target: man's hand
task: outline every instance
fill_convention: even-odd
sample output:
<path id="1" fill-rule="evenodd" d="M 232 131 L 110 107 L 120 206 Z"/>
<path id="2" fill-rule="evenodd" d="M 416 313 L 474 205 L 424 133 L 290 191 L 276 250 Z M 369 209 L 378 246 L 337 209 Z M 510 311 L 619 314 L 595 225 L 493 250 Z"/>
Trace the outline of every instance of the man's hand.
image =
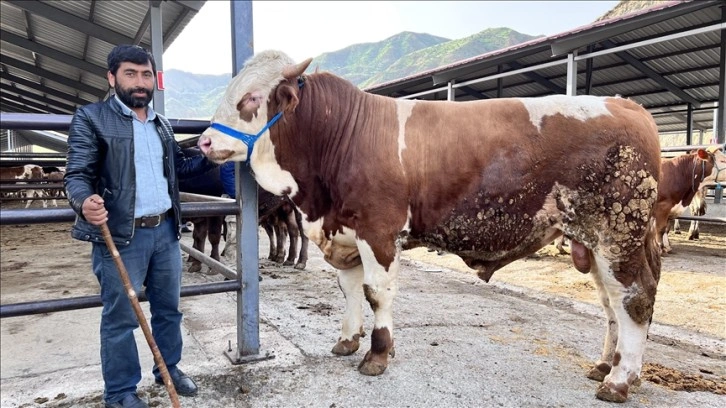
<path id="1" fill-rule="evenodd" d="M 82 213 L 86 220 L 92 224 L 98 226 L 104 224 L 108 219 L 108 213 L 104 206 L 104 200 L 99 195 L 95 194 L 85 200 L 82 205 Z"/>

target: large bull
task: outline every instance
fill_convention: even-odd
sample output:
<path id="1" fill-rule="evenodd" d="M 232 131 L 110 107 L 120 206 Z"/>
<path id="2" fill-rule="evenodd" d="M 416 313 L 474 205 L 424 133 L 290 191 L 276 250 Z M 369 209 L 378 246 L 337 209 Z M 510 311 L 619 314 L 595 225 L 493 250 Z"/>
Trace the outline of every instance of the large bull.
<path id="1" fill-rule="evenodd" d="M 259 186 L 275 194 L 290 196 L 303 213 L 305 234 L 318 244 L 329 263 L 339 269 L 338 281 L 347 302 L 341 333 L 332 353 L 346 355 L 357 351 L 363 328 L 362 300 L 367 300 L 375 315 L 370 347 L 358 369 L 369 376 L 383 373 L 393 352 L 393 305 L 402 250 L 423 244 L 457 254 L 486 281 L 498 269 L 545 246 L 563 233 L 572 238 L 572 256 L 576 269 L 592 274 L 607 317 L 604 350 L 588 376 L 603 381 L 596 394 L 601 400 L 626 401 L 629 388 L 639 377 L 661 267 L 652 210 L 656 198 L 660 167 L 660 149 L 656 125 L 644 108 L 629 100 L 618 98 L 556 96 L 526 99 L 516 98 L 466 102 L 400 100 L 364 93 L 345 80 L 328 73 L 303 74 L 311 60 L 297 64 L 280 51 L 265 51 L 251 58 L 229 86 L 210 126 L 200 137 L 199 145 L 206 156 L 218 162 L 248 160 Z"/>

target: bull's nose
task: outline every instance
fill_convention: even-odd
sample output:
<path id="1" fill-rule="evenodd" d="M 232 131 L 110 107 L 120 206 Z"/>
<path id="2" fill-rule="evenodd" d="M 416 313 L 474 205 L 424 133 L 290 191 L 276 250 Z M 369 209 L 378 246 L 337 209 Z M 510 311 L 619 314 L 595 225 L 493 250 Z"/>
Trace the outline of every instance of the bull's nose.
<path id="1" fill-rule="evenodd" d="M 211 148 L 212 143 L 210 138 L 202 135 L 199 140 L 198 142 L 198 146 L 203 154 L 207 155 Z"/>

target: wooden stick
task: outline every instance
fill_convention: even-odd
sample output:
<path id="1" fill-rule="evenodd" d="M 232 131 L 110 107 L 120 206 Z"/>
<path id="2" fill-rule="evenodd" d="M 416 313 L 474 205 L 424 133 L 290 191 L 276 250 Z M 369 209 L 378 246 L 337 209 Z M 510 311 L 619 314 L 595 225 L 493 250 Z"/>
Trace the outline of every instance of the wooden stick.
<path id="1" fill-rule="evenodd" d="M 156 364 L 159 370 L 168 393 L 174 408 L 180 408 L 180 403 L 174 385 L 160 351 L 157 346 L 154 339 L 131 282 L 124 264 L 116 247 L 112 239 L 108 225 L 105 223 L 100 226 L 105 241 L 108 248 L 111 253 L 127 294 L 152 353 Z"/>

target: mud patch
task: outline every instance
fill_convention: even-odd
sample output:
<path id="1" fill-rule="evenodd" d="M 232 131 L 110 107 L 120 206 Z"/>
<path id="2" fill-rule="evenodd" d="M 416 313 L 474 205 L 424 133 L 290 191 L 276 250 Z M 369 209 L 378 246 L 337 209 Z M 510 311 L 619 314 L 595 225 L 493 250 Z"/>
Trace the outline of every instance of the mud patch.
<path id="1" fill-rule="evenodd" d="M 317 304 L 298 306 L 297 309 L 310 310 L 311 313 L 323 316 L 331 316 L 333 309 L 332 305 L 325 303 L 315 303 Z"/>
<path id="2" fill-rule="evenodd" d="M 688 374 L 659 364 L 645 363 L 641 373 L 641 379 L 647 381 L 663 386 L 676 391 L 698 392 L 697 391 L 716 393 L 714 394 L 726 395 L 726 378 L 707 379 L 701 374 Z"/>

